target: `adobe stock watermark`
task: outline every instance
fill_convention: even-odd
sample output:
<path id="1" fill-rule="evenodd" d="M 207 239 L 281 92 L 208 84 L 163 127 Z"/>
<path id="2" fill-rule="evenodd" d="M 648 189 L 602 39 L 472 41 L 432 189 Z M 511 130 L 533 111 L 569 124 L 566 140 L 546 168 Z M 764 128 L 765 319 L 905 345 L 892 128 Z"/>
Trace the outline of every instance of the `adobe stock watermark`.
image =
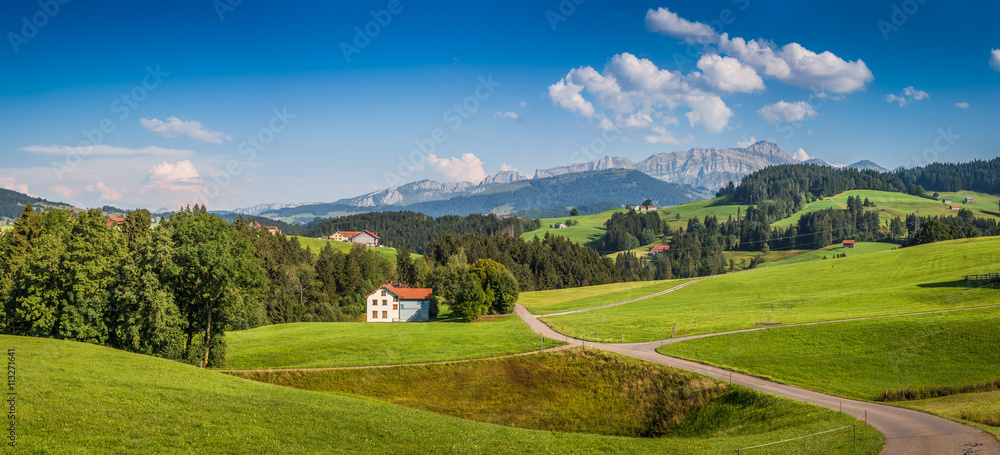
<path id="1" fill-rule="evenodd" d="M 371 44 L 373 39 L 377 37 L 392 21 L 393 17 L 402 12 L 404 8 L 400 0 L 389 0 L 384 9 L 369 11 L 372 19 L 363 25 L 354 27 L 354 35 L 351 43 L 342 40 L 340 44 L 340 49 L 347 63 L 351 63 L 353 55 L 358 55 Z"/>
<path id="2" fill-rule="evenodd" d="M 30 20 L 28 16 L 22 16 L 21 23 L 20 33 L 8 32 L 7 37 L 15 54 L 19 53 L 21 45 L 28 44 L 30 40 L 36 37 L 41 30 L 49 24 L 50 20 L 54 18 L 60 11 L 62 6 L 68 4 L 71 0 L 39 0 L 37 3 L 40 9 L 31 15 Z"/>
<path id="3" fill-rule="evenodd" d="M 213 0 L 212 6 L 216 13 L 220 21 L 220 22 L 225 20 L 225 15 L 234 11 L 236 7 L 242 4 L 244 0 Z"/>
<path id="4" fill-rule="evenodd" d="M 937 162 L 942 154 L 948 152 L 957 140 L 961 138 L 961 135 L 953 132 L 951 124 L 944 128 L 938 128 L 936 137 L 933 140 L 931 146 L 924 149 L 920 155 L 916 155 L 910 158 L 907 162 L 903 163 L 901 167 L 909 169 L 916 167 L 923 166 Z"/>
<path id="5" fill-rule="evenodd" d="M 875 23 L 884 40 L 887 41 L 890 39 L 889 33 L 900 31 L 898 30 L 907 23 L 911 16 L 917 13 L 921 6 L 925 4 L 928 0 L 905 0 L 899 4 L 892 4 L 890 8 L 890 13 L 888 17 L 888 21 L 885 19 L 880 19 Z"/>
<path id="6" fill-rule="evenodd" d="M 193 198 L 193 203 L 204 205 L 211 200 L 219 196 L 232 182 L 234 177 L 241 175 L 246 164 L 253 163 L 257 158 L 258 154 L 262 152 L 274 141 L 277 134 L 283 132 L 297 116 L 288 112 L 286 106 L 280 110 L 275 107 L 272 111 L 272 116 L 267 125 L 258 130 L 257 134 L 249 136 L 237 146 L 237 152 L 242 158 L 242 162 L 236 159 L 227 160 L 223 171 L 213 171 L 209 173 L 211 181 L 206 184 L 203 190 L 197 192 Z"/>
<path id="7" fill-rule="evenodd" d="M 447 141 L 449 136 L 444 128 L 439 127 L 431 130 L 429 134 L 414 141 L 415 148 L 406 156 L 400 155 L 398 168 L 396 173 L 388 171 L 384 174 L 387 184 L 393 186 L 405 183 L 404 178 L 418 170 L 422 170 L 427 156 L 434 153 L 438 147 Z M 470 95 L 466 96 L 462 101 L 454 104 L 442 113 L 442 122 L 451 125 L 450 130 L 457 130 L 462 127 L 464 121 L 477 112 L 481 103 L 489 99 L 502 83 L 493 80 L 493 74 L 478 77 L 478 84 Z"/>
<path id="8" fill-rule="evenodd" d="M 16 447 L 17 433 L 17 413 L 16 362 L 16 348 L 10 347 L 7 352 L 7 390 L 6 397 L 8 422 L 8 445 L 11 447 Z"/>
<path id="9" fill-rule="evenodd" d="M 552 31 L 556 31 L 558 23 L 566 21 L 568 17 L 575 13 L 577 6 L 582 5 L 587 0 L 561 0 L 554 11 L 550 9 L 545 11 L 544 14 L 549 24 Z"/>
<path id="10" fill-rule="evenodd" d="M 685 70 L 686 65 L 694 65 L 700 58 L 703 52 L 703 46 L 715 43 L 700 34 L 694 43 L 689 43 L 685 48 L 683 54 L 677 51 L 674 52 L 672 56 L 676 69 L 679 71 Z M 729 8 L 723 8 L 719 13 L 717 18 L 713 19 L 707 23 L 716 35 L 720 35 L 725 32 L 726 26 L 732 25 L 737 19 L 736 11 Z M 737 7 L 738 11 L 746 11 L 751 5 L 751 0 L 730 0 Z"/>
<path id="11" fill-rule="evenodd" d="M 94 146 L 103 144 L 107 136 L 114 132 L 116 128 L 115 121 L 110 117 L 103 117 L 98 123 L 96 128 L 81 130 L 84 140 L 80 141 L 66 156 L 61 162 L 53 162 L 52 167 L 58 181 L 62 181 L 64 175 L 79 166 L 92 152 Z M 137 107 L 148 97 L 149 93 L 159 87 L 169 73 L 161 70 L 159 63 L 154 67 L 146 66 L 146 73 L 141 82 L 137 84 L 130 90 L 121 94 L 110 102 L 110 111 L 118 114 L 118 121 L 125 121 Z"/>

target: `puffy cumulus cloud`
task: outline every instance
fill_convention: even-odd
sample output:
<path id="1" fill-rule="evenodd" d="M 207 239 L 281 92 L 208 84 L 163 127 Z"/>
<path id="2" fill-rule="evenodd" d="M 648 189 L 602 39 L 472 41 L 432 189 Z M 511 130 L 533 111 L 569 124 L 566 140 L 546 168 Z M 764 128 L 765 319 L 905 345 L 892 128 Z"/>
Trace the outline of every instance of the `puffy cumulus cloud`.
<path id="1" fill-rule="evenodd" d="M 13 191 L 30 195 L 29 190 L 27 185 L 22 183 L 18 183 L 15 178 L 5 177 L 0 177 L 0 188 L 7 189 Z"/>
<path id="2" fill-rule="evenodd" d="M 99 181 L 95 184 L 90 184 L 85 187 L 87 191 L 100 193 L 100 198 L 103 200 L 119 200 L 123 197 L 120 191 L 110 188 L 103 181 Z"/>
<path id="3" fill-rule="evenodd" d="M 651 9 L 647 11 L 645 18 L 645 25 L 647 30 L 680 39 L 692 44 L 696 43 L 705 44 L 717 41 L 717 35 L 711 27 L 702 23 L 689 21 L 680 17 L 666 8 L 662 7 L 655 10 Z"/>
<path id="4" fill-rule="evenodd" d="M 747 137 L 746 135 L 742 135 L 740 140 L 737 141 L 737 146 L 740 148 L 746 148 L 756 143 L 757 139 L 753 136 Z"/>
<path id="5" fill-rule="evenodd" d="M 508 118 L 517 121 L 521 121 L 521 119 L 517 113 L 510 111 L 512 112 L 503 112 L 497 111 L 494 116 L 496 118 Z"/>
<path id="6" fill-rule="evenodd" d="M 793 157 L 795 160 L 802 161 L 806 161 L 812 158 L 805 152 L 803 148 L 798 148 L 798 150 L 794 153 Z"/>
<path id="7" fill-rule="evenodd" d="M 150 168 L 145 180 L 148 187 L 163 189 L 171 191 L 200 191 L 203 189 L 199 172 L 192 162 L 188 160 L 184 160 L 173 163 L 164 161 Z"/>
<path id="8" fill-rule="evenodd" d="M 461 157 L 439 158 L 434 154 L 428 154 L 424 160 L 424 162 L 418 169 L 428 168 L 433 171 L 447 178 L 451 181 L 457 181 L 480 182 L 485 179 L 486 173 L 483 167 L 485 163 L 472 153 L 463 153 Z"/>
<path id="9" fill-rule="evenodd" d="M 620 128 L 642 130 L 654 137 L 663 137 L 654 132 L 653 128 L 677 124 L 677 118 L 670 114 L 675 110 L 685 108 L 690 111 L 685 114 L 692 126 L 699 124 L 711 132 L 722 132 L 733 113 L 719 96 L 696 86 L 698 76 L 686 76 L 681 73 L 658 68 L 652 61 L 624 52 L 611 58 L 602 73 L 589 66 L 574 69 L 558 82 L 549 87 L 550 96 L 556 105 L 596 120 L 602 129 L 609 130 Z M 585 92 L 592 101 L 584 99 Z"/>
<path id="10" fill-rule="evenodd" d="M 151 119 L 141 118 L 140 123 L 146 130 L 152 133 L 166 138 L 189 137 L 211 143 L 220 144 L 225 140 L 232 141 L 232 136 L 216 131 L 211 131 L 203 127 L 200 121 L 183 121 L 174 116 L 170 116 L 166 122 L 158 119 Z"/>
<path id="11" fill-rule="evenodd" d="M 989 63 L 991 68 L 997 71 L 1000 71 L 1000 49 L 992 49 Z"/>
<path id="12" fill-rule="evenodd" d="M 699 43 L 714 47 L 717 51 L 734 58 L 766 77 L 773 78 L 788 84 L 825 92 L 846 93 L 862 90 L 874 77 L 867 65 L 861 60 L 847 61 L 828 51 L 816 53 L 794 42 L 779 47 L 775 43 L 763 39 L 749 40 L 739 37 L 730 37 L 727 33 L 717 34 L 706 24 L 686 20 L 665 8 L 649 9 L 646 16 L 647 29 L 691 43 Z"/>
<path id="13" fill-rule="evenodd" d="M 886 96 L 886 101 L 890 103 L 895 103 L 902 107 L 914 101 L 920 101 L 929 98 L 929 94 L 924 91 L 916 89 L 912 86 L 909 86 L 903 89 L 903 93 L 898 95 L 894 94 L 890 94 Z"/>
<path id="14" fill-rule="evenodd" d="M 758 110 L 758 114 L 770 124 L 774 124 L 780 121 L 787 122 L 795 122 L 803 120 L 807 118 L 814 118 L 819 114 L 805 101 L 801 101 L 790 103 L 783 101 L 765 106 Z"/>
<path id="15" fill-rule="evenodd" d="M 715 54 L 708 54 L 701 57 L 697 63 L 697 67 L 701 70 L 705 81 L 713 88 L 725 92 L 751 92 L 765 89 L 763 80 L 755 69 L 731 57 L 725 57 Z"/>
<path id="16" fill-rule="evenodd" d="M 953 106 L 957 108 L 964 109 L 968 109 L 969 107 L 969 103 L 967 102 L 956 102 Z"/>

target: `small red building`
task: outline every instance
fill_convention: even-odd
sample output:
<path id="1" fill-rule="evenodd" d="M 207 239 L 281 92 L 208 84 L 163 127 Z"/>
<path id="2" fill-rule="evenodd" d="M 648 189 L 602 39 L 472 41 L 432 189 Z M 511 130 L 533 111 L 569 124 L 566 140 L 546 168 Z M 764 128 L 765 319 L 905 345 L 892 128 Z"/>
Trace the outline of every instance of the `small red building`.
<path id="1" fill-rule="evenodd" d="M 843 247 L 846 248 L 855 248 L 855 240 L 844 240 L 843 243 Z"/>
<path id="2" fill-rule="evenodd" d="M 649 256 L 653 256 L 661 252 L 664 252 L 670 249 L 670 245 L 657 245 L 652 248 L 648 254 Z"/>

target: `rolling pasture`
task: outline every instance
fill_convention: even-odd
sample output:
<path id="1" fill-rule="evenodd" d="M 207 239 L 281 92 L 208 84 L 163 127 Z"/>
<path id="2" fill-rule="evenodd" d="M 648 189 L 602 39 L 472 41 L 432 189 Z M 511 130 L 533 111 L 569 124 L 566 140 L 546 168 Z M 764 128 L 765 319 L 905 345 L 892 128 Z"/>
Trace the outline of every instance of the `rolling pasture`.
<path id="1" fill-rule="evenodd" d="M 887 391 L 911 390 L 915 393 L 932 393 L 945 387 L 960 387 L 1000 379 L 1000 353 L 994 347 L 1000 345 L 1000 308 L 983 309 L 776 328 L 689 340 L 660 347 L 658 353 L 698 361 L 818 391 L 863 400 L 880 401 Z M 1000 298 L 1000 290 L 990 288 L 994 303 Z"/>
<path id="2" fill-rule="evenodd" d="M 683 279 L 667 280 L 628 282 L 555 290 L 524 292 L 520 294 L 519 301 L 528 310 L 534 314 L 541 315 L 593 307 L 614 303 L 652 294 L 691 280 Z"/>
<path id="3" fill-rule="evenodd" d="M 539 430 L 654 438 L 660 451 L 691 453 L 722 451 L 803 435 L 850 424 L 851 417 L 814 406 L 769 395 L 683 371 L 611 353 L 578 349 L 510 358 L 486 360 L 457 364 L 410 366 L 388 368 L 310 371 L 264 371 L 233 373 L 241 377 L 306 390 L 357 394 L 413 408 L 483 422 Z M 815 437 L 782 448 L 788 450 L 809 451 L 818 447 L 832 446 L 834 453 L 850 442 L 848 431 Z M 864 448 L 877 450 L 881 443 L 879 433 L 859 426 Z"/>
<path id="4" fill-rule="evenodd" d="M 1000 391 L 992 391 L 988 392 L 956 394 L 941 397 L 919 400 L 892 403 L 899 406 L 939 415 L 956 421 L 982 429 L 1000 439 Z"/>
<path id="5" fill-rule="evenodd" d="M 468 323 L 439 320 L 427 323 L 368 324 L 364 323 L 305 322 L 264 326 L 252 329 L 227 333 L 228 346 L 227 369 L 314 368 L 355 366 L 390 365 L 471 359 L 513 354 L 539 350 L 540 337 L 517 317 L 509 316 Z M 554 347 L 564 342 L 545 340 L 545 347 Z"/>
<path id="6" fill-rule="evenodd" d="M 350 243 L 333 240 L 327 240 L 309 237 L 289 236 L 297 239 L 302 248 L 308 247 L 314 254 L 318 254 L 328 243 L 334 250 L 343 252 L 345 254 L 349 252 L 354 244 Z M 386 247 L 380 247 L 378 248 L 369 248 L 383 257 L 395 261 L 398 255 L 397 249 Z M 411 257 L 420 257 L 420 255 L 411 253 Z"/>
<path id="7" fill-rule="evenodd" d="M 598 247 L 606 231 L 605 222 L 610 219 L 613 213 L 626 211 L 623 209 L 613 209 L 601 213 L 572 217 L 568 216 L 555 218 L 540 218 L 541 228 L 523 233 L 522 238 L 529 241 L 536 236 L 543 238 L 546 232 L 563 237 L 578 243 L 594 247 Z M 566 220 L 573 220 L 580 224 L 561 229 L 549 228 L 558 223 L 565 223 Z"/>
<path id="8" fill-rule="evenodd" d="M 663 296 L 601 310 L 542 318 L 543 322 L 561 333 L 595 341 L 612 341 L 638 342 L 669 338 L 676 323 L 678 336 L 752 328 L 767 320 L 786 324 L 990 305 L 997 302 L 996 290 L 971 287 L 961 279 L 966 274 L 994 272 L 998 267 L 995 253 L 1000 246 L 1000 236 L 942 242 L 876 253 L 802 263 L 790 266 L 774 267 L 763 266 L 753 270 L 717 276 Z"/>
<path id="9" fill-rule="evenodd" d="M 807 204 L 803 210 L 787 218 L 773 222 L 772 226 L 786 226 L 797 223 L 802 214 L 829 208 L 846 209 L 848 196 L 854 196 L 859 197 L 863 200 L 867 198 L 874 203 L 874 207 L 865 208 L 866 211 L 875 211 L 879 213 L 881 219 L 886 220 L 898 216 L 904 219 L 908 214 L 915 213 L 921 216 L 954 216 L 956 212 L 949 209 L 950 205 L 956 205 L 972 210 L 976 217 L 1000 219 L 1000 207 L 998 203 L 1000 197 L 981 193 L 968 192 L 950 193 L 940 193 L 938 200 L 929 199 L 902 193 L 867 190 L 855 190 L 842 193 Z M 969 204 L 963 202 L 966 196 L 974 197 L 974 202 Z M 943 204 L 943 199 L 952 199 L 952 204 Z"/>

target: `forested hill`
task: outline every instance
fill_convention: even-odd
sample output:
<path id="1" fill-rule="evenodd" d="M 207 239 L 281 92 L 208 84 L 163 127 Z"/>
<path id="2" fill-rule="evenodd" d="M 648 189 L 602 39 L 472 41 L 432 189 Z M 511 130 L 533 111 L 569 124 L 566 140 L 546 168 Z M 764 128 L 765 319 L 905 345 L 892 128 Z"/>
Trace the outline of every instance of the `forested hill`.
<path id="1" fill-rule="evenodd" d="M 935 163 L 922 167 L 900 170 L 895 173 L 908 187 L 910 184 L 919 185 L 930 191 L 946 191 L 951 192 L 965 190 L 993 194 L 1000 194 L 1000 156 L 987 161 L 977 160 L 965 163 Z"/>
<path id="2" fill-rule="evenodd" d="M 638 171 L 619 169 L 574 173 L 545 178 L 525 180 L 499 186 L 474 195 L 458 197 L 443 201 L 426 202 L 409 205 L 405 209 L 436 216 L 451 214 L 489 213 L 493 212 L 504 213 L 522 210 L 557 207 L 568 207 L 606 201 L 635 205 L 646 199 L 651 199 L 653 203 L 662 206 L 674 205 L 712 197 L 703 190 L 688 186 L 664 182 Z"/>
<path id="3" fill-rule="evenodd" d="M 903 192 L 906 187 L 901 179 L 893 174 L 870 170 L 862 170 L 850 168 L 839 168 L 802 164 L 788 164 L 769 167 L 745 177 L 733 191 L 734 201 L 740 204 L 758 204 L 764 201 L 787 199 L 808 193 L 815 197 L 831 196 L 845 191 L 863 189 L 896 192 Z"/>
<path id="4" fill-rule="evenodd" d="M 58 202 L 53 202 L 40 198 L 31 196 L 15 191 L 0 188 L 0 219 L 4 218 L 15 219 L 19 217 L 24 209 L 24 205 L 29 203 L 36 208 L 54 208 L 73 209 L 73 207 L 67 204 Z"/>
<path id="5" fill-rule="evenodd" d="M 317 237 L 329 235 L 339 230 L 352 231 L 369 230 L 378 234 L 386 245 L 397 247 L 404 247 L 413 252 L 423 254 L 429 251 L 429 247 L 446 231 L 459 236 L 475 233 L 492 234 L 498 232 L 507 232 L 514 236 L 519 236 L 524 232 L 539 228 L 537 220 L 510 218 L 504 219 L 492 214 L 488 215 L 474 214 L 467 216 L 447 215 L 436 218 L 420 213 L 407 211 L 398 212 L 374 212 L 314 221 L 304 226 L 303 237 Z"/>

